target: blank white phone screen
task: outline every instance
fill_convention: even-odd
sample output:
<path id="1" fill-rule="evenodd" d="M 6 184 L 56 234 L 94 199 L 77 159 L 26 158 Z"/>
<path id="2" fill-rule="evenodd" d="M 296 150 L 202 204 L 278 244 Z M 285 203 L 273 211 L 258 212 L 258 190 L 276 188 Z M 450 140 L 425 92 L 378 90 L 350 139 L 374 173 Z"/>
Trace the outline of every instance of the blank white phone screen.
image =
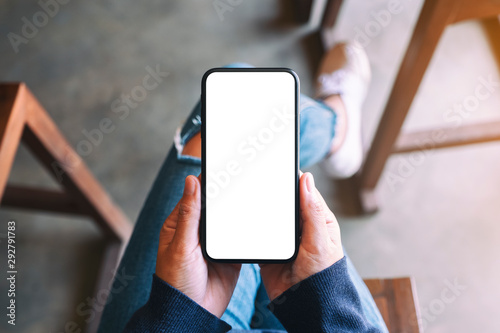
<path id="1" fill-rule="evenodd" d="M 247 260 L 286 260 L 293 256 L 295 249 L 295 239 L 296 143 L 296 91 L 299 85 L 291 73 L 284 71 L 274 72 L 213 72 L 206 78 L 205 111 L 205 148 L 206 186 L 205 190 L 206 218 L 206 249 L 208 256 L 214 259 Z"/>

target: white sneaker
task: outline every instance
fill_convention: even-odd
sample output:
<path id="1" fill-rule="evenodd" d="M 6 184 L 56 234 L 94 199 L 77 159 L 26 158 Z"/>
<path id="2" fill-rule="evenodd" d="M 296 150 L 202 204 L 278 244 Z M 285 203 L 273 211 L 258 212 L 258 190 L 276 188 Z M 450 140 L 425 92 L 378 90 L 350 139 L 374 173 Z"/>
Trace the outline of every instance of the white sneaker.
<path id="1" fill-rule="evenodd" d="M 321 62 L 317 78 L 316 97 L 323 99 L 332 95 L 339 95 L 345 107 L 346 129 L 345 138 L 336 151 L 327 155 L 320 165 L 329 176 L 335 178 L 348 178 L 355 174 L 361 167 L 363 159 L 363 152 L 361 136 L 361 108 L 366 96 L 371 76 L 371 72 L 368 58 L 362 46 L 354 41 L 337 44 L 325 55 Z"/>

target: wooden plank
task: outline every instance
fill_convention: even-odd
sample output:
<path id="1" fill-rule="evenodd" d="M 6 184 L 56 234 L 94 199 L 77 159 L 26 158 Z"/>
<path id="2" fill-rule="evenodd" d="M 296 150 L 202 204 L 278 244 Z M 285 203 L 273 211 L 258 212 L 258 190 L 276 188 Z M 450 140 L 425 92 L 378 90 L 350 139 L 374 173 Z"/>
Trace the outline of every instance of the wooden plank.
<path id="1" fill-rule="evenodd" d="M 404 277 L 405 278 L 387 279 L 370 279 L 364 280 L 378 307 L 390 332 L 418 333 L 422 331 L 420 323 L 420 316 L 416 291 L 415 284 L 412 278 Z"/>
<path id="2" fill-rule="evenodd" d="M 391 325 L 390 319 L 389 308 L 389 304 L 386 298 L 380 296 L 378 297 L 374 297 L 374 300 L 380 312 L 389 332 L 393 332 L 393 329 Z"/>
<path id="3" fill-rule="evenodd" d="M 394 302 L 398 320 L 399 320 L 399 327 L 401 327 L 401 332 L 421 332 L 419 310 L 417 304 L 416 295 L 413 280 L 409 278 L 405 279 L 393 279 Z"/>
<path id="4" fill-rule="evenodd" d="M 74 151 L 40 104 L 26 87 L 26 98 L 27 126 L 23 136 L 23 141 L 38 159 L 55 177 L 63 186 L 68 194 L 72 196 L 77 204 L 91 216 L 108 236 L 115 237 L 124 242 L 128 241 L 132 231 L 132 226 L 125 215 L 112 201 L 108 195 L 92 175 L 78 154 Z"/>
<path id="5" fill-rule="evenodd" d="M 431 149 L 435 149 L 452 147 L 470 144 L 498 141 L 500 140 L 500 121 L 489 122 L 460 126 L 461 127 L 439 128 L 429 130 L 417 131 L 408 133 L 404 133 L 400 135 L 393 149 L 393 153 L 406 153 L 414 151 L 421 151 Z"/>
<path id="6" fill-rule="evenodd" d="M 10 84 L 4 83 L 0 85 L 0 201 L 1 203 L 4 191 L 15 157 L 23 130 L 25 121 L 24 94 L 24 85 L 16 83 Z"/>
<path id="7" fill-rule="evenodd" d="M 21 186 L 7 185 L 4 192 L 4 196 L 1 205 L 12 208 L 33 210 L 80 215 L 86 215 L 87 212 L 80 207 L 68 194 L 58 191 Z"/>

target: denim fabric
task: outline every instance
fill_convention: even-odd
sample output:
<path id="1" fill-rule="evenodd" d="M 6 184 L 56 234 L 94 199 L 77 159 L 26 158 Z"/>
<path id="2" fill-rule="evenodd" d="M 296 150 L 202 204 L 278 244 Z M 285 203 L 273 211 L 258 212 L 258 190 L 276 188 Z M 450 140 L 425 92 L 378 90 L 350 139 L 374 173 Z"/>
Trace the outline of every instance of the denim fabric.
<path id="1" fill-rule="evenodd" d="M 201 129 L 201 106 L 199 101 L 182 127 L 175 135 L 174 144 L 162 166 L 137 220 L 131 237 L 117 271 L 134 277 L 123 289 L 121 280 L 115 279 L 112 290 L 122 290 L 109 298 L 102 316 L 99 332 L 121 332 L 135 311 L 147 302 L 155 269 L 160 230 L 163 223 L 181 197 L 183 192 L 184 180 L 188 175 L 198 176 L 201 171 L 201 162 L 199 158 L 183 155 L 182 150 L 186 142 Z M 233 331 L 254 327 L 283 330 L 282 326 L 273 314 L 265 307 L 269 302 L 262 284 L 258 265 L 244 264 L 237 285 L 227 309 L 221 318 L 233 327 Z M 334 135 L 335 113 L 327 106 L 304 95 L 300 96 L 300 166 L 304 168 L 321 160 L 327 154 Z M 386 330 L 383 320 L 366 286 L 349 261 L 349 273 L 359 293 L 365 313 L 369 321 Z M 228 67 L 249 67 L 244 64 L 233 64 Z"/>

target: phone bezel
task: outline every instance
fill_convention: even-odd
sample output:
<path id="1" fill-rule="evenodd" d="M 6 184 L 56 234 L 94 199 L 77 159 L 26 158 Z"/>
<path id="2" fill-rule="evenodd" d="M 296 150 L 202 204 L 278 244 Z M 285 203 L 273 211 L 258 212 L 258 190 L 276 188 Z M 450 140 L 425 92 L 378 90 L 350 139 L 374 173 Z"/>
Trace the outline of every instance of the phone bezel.
<path id="1" fill-rule="evenodd" d="M 299 213 L 300 209 L 299 190 L 299 152 L 300 114 L 299 110 L 300 82 L 296 73 L 292 69 L 275 67 L 270 68 L 266 67 L 254 67 L 250 68 L 213 68 L 209 70 L 204 74 L 202 79 L 201 108 L 201 117 L 202 121 L 201 132 L 202 143 L 201 164 L 202 164 L 201 197 L 200 241 L 202 252 L 204 257 L 211 262 L 224 263 L 287 263 L 295 260 L 297 256 L 299 247 Z M 219 259 L 210 257 L 206 250 L 206 204 L 205 200 L 206 180 L 206 111 L 205 107 L 206 99 L 206 81 L 209 75 L 217 72 L 285 72 L 289 74 L 294 78 L 295 86 L 295 105 L 294 109 L 295 117 L 295 188 L 295 226 L 294 241 L 295 247 L 293 255 L 289 258 L 285 259 Z"/>

